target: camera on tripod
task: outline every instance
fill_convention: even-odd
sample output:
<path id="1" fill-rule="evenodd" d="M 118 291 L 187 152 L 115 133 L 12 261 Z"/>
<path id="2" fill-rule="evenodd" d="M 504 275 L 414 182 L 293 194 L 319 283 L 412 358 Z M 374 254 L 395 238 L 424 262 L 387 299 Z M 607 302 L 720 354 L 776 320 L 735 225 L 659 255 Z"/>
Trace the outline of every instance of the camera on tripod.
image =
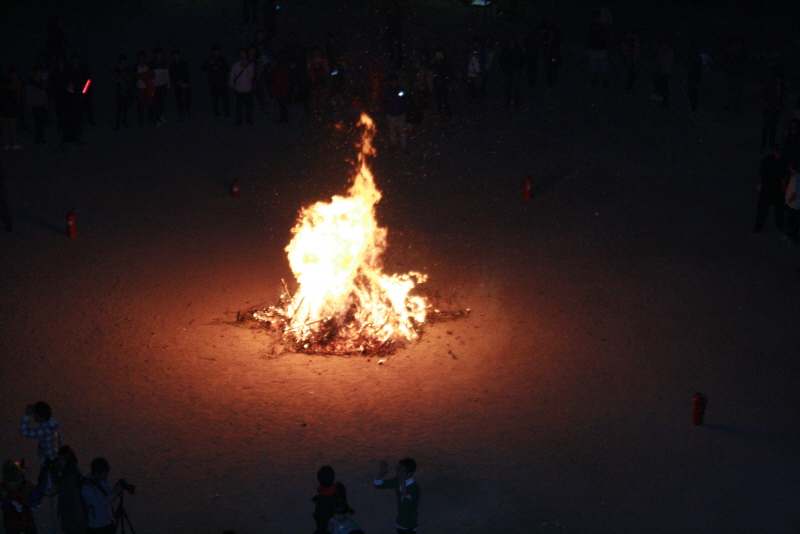
<path id="1" fill-rule="evenodd" d="M 115 485 L 117 487 L 118 487 L 132 495 L 135 493 L 136 486 L 132 484 L 126 483 L 128 482 L 124 479 L 119 479 Z"/>

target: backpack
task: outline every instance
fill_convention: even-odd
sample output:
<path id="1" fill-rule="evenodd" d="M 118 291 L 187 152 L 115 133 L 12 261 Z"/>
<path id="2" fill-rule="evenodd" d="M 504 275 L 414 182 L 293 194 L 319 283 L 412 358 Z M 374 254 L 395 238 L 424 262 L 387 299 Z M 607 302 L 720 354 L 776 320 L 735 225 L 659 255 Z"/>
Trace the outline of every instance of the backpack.
<path id="1" fill-rule="evenodd" d="M 14 490 L 9 489 L 9 487 L 4 481 L 2 485 L 5 495 L 2 505 L 4 520 L 4 526 L 7 534 L 16 534 L 25 532 L 27 528 L 31 512 L 31 503 L 30 496 L 25 494 L 26 485 L 25 481 L 20 481 L 18 488 Z"/>

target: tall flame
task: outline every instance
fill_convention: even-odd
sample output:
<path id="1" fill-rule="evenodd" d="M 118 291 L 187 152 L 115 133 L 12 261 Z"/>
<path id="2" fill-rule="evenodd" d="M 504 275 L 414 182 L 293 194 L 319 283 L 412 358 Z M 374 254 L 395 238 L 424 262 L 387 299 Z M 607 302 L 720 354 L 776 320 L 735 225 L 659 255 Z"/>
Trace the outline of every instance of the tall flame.
<path id="1" fill-rule="evenodd" d="M 372 142 L 376 127 L 368 115 L 362 114 L 358 125 L 364 127 L 356 174 L 346 196 L 334 196 L 330 202 L 320 202 L 301 210 L 298 221 L 292 231 L 294 237 L 286 248 L 290 265 L 299 285 L 296 293 L 285 302 L 281 311 L 286 321 L 284 332 L 304 348 L 328 344 L 334 344 L 337 352 L 354 352 L 380 347 L 390 341 L 417 339 L 419 326 L 425 321 L 427 304 L 423 297 L 408 295 L 417 283 L 425 281 L 426 275 L 414 272 L 387 275 L 382 272 L 381 256 L 386 247 L 387 230 L 378 226 L 375 216 L 375 205 L 381 198 L 366 158 L 375 154 Z"/>

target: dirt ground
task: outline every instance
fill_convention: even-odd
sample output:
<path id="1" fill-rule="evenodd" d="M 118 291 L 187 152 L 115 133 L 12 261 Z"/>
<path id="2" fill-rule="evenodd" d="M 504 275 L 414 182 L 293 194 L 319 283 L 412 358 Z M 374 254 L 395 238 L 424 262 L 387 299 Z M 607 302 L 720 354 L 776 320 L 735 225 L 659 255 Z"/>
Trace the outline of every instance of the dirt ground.
<path id="1" fill-rule="evenodd" d="M 288 126 L 277 125 L 274 105 L 249 128 L 213 116 L 199 65 L 214 41 L 222 43 L 229 59 L 252 30 L 240 24 L 237 2 L 161 2 L 8 2 L 3 9 L 2 63 L 21 66 L 44 41 L 44 21 L 53 9 L 64 13 L 68 51 L 78 50 L 96 75 L 95 126 L 86 128 L 86 145 L 59 151 L 52 124 L 45 147 L 23 138 L 24 149 L 1 153 L 15 229 L 0 236 L 0 445 L 4 458 L 35 460 L 35 443 L 16 433 L 26 403 L 48 400 L 84 470 L 95 455 L 109 458 L 112 480 L 123 476 L 138 488 L 124 503 L 138 533 L 311 533 L 316 469 L 329 463 L 347 488 L 356 519 L 367 533 L 394 532 L 394 495 L 371 488 L 379 460 L 413 456 L 422 493 L 419 533 L 800 533 L 799 370 L 800 248 L 781 238 L 771 220 L 762 234 L 752 234 L 758 178 L 760 121 L 757 77 L 747 82 L 747 105 L 738 113 L 722 109 L 722 73 L 707 70 L 697 119 L 689 118 L 680 64 L 672 80 L 674 106 L 664 111 L 649 102 L 649 77 L 643 72 L 633 95 L 622 93 L 623 74 L 616 56 L 609 90 L 589 89 L 579 29 L 589 4 L 565 3 L 552 16 L 564 29 L 565 64 L 558 90 L 528 90 L 522 109 L 502 108 L 500 79 L 494 79 L 485 109 L 468 109 L 462 79 L 454 86 L 454 118 L 429 118 L 410 135 L 410 155 L 388 151 L 381 119 L 373 170 L 384 196 L 377 208 L 380 223 L 389 229 L 388 272 L 423 271 L 438 305 L 471 310 L 469 318 L 427 326 L 422 338 L 378 364 L 377 358 L 276 354 L 266 332 L 231 324 L 237 311 L 276 301 L 282 278 L 293 281 L 284 250 L 300 207 L 346 191 L 356 152 L 354 133 L 310 122 L 293 106 Z M 110 74 L 119 52 L 180 47 L 194 68 L 194 115 L 179 119 L 168 101 L 168 123 L 158 129 L 137 126 L 114 133 Z M 306 44 L 319 44 L 325 31 L 337 31 L 349 49 L 378 54 L 375 2 L 323 6 L 287 1 L 278 42 L 293 28 Z M 458 2 L 409 3 L 408 38 L 415 48 L 451 38 L 454 60 L 470 32 L 519 33 L 528 19 L 502 18 L 485 28 Z M 610 3 L 619 30 L 626 22 L 652 27 L 668 19 L 681 44 L 689 33 L 721 38 L 739 23 L 745 32 L 752 13 L 726 11 L 710 26 L 714 3 L 673 2 L 674 18 Z M 691 425 L 691 400 L 697 390 L 709 396 L 705 425 Z M 77 239 L 67 238 L 63 219 L 70 209 L 77 214 Z M 40 533 L 52 531 L 47 501 L 37 516 Z M 527 174 L 534 179 L 534 198 L 524 203 L 520 184 Z M 241 199 L 227 194 L 233 178 L 241 184 Z M 799 87 L 792 85 L 786 102 L 793 104 Z"/>

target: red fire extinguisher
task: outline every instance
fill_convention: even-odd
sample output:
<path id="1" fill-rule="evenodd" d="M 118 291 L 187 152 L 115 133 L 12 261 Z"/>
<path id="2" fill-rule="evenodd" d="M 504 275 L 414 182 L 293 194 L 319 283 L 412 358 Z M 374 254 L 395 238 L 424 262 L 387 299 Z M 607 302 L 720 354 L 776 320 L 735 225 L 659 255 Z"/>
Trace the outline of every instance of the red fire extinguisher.
<path id="1" fill-rule="evenodd" d="M 525 202 L 530 201 L 532 193 L 532 180 L 529 175 L 523 182 L 523 198 Z"/>
<path id="2" fill-rule="evenodd" d="M 692 424 L 698 426 L 703 424 L 704 414 L 707 402 L 707 396 L 697 391 L 693 397 L 692 414 Z"/>
<path id="3" fill-rule="evenodd" d="M 67 234 L 69 238 L 75 238 L 77 234 L 76 222 L 76 218 L 73 213 L 69 213 L 66 218 Z"/>
<path id="4" fill-rule="evenodd" d="M 240 194 L 240 189 L 239 185 L 237 181 L 233 181 L 231 185 L 231 194 L 233 198 L 239 198 Z"/>

